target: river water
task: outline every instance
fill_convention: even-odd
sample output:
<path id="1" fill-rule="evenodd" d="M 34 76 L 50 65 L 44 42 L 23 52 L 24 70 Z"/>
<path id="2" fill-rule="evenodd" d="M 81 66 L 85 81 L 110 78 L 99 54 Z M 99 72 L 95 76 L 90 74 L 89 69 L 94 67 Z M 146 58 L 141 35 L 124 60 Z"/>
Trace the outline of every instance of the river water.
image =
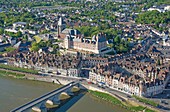
<path id="1" fill-rule="evenodd" d="M 20 79 L 16 79 L 7 77 L 4 77 L 0 76 L 0 112 L 8 112 L 12 109 L 21 105 L 35 98 L 59 87 L 61 86 L 55 84 L 43 82 L 33 81 Z M 77 96 L 68 102 L 63 108 L 67 110 L 63 110 L 62 107 L 60 111 L 61 112 L 66 112 L 64 111 L 71 112 L 128 112 L 128 111 L 117 106 L 111 105 L 111 104 L 104 101 L 98 99 L 88 94 L 84 94 L 86 95 L 81 95 L 81 98 L 76 102 L 74 102 L 78 96 Z"/>

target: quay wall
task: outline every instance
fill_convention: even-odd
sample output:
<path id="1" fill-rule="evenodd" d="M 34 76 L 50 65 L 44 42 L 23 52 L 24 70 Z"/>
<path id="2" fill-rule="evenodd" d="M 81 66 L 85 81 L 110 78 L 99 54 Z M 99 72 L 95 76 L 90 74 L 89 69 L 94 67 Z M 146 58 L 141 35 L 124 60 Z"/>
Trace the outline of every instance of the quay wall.
<path id="1" fill-rule="evenodd" d="M 112 94 L 109 92 L 103 89 L 97 88 L 90 85 L 82 85 L 84 86 L 89 90 L 96 91 L 108 94 L 114 97 L 115 97 L 121 101 L 125 101 L 128 100 L 128 99 L 122 96 L 116 95 L 117 94 Z"/>
<path id="2" fill-rule="evenodd" d="M 56 80 L 56 78 L 46 77 L 28 77 L 25 79 L 34 80 L 41 81 L 53 83 L 63 85 L 65 85 L 73 81 L 74 80 L 69 80 L 61 79 L 57 78 Z"/>

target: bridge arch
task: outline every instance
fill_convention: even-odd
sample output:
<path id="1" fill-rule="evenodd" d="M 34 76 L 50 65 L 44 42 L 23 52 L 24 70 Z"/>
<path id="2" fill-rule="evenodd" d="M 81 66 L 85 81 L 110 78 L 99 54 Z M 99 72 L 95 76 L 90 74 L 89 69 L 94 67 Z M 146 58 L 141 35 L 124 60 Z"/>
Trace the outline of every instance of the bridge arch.
<path id="1" fill-rule="evenodd" d="M 75 81 L 63 86 L 64 87 L 58 88 L 57 89 L 47 93 L 27 103 L 22 105 L 22 106 L 16 108 L 10 111 L 11 112 L 21 112 L 31 110 L 37 111 L 38 112 L 38 111 L 43 112 L 45 112 L 49 109 L 46 107 L 46 103 L 51 104 L 57 104 L 59 105 L 61 100 L 63 100 L 60 97 L 60 95 L 64 95 L 63 94 L 68 97 L 70 97 L 75 94 L 74 93 L 72 90 L 72 89 L 77 88 L 83 89 L 85 88 L 81 88 L 84 87 L 84 86 L 81 87 L 81 84 L 79 84 L 79 81 Z"/>
<path id="2" fill-rule="evenodd" d="M 42 102 L 32 107 L 31 110 L 35 112 L 47 112 L 47 108 L 45 102 Z"/>
<path id="3" fill-rule="evenodd" d="M 46 104 L 51 105 L 60 105 L 61 102 L 60 101 L 59 95 L 55 95 L 57 96 L 54 96 L 50 98 L 46 101 Z"/>
<path id="4" fill-rule="evenodd" d="M 76 85 L 72 87 L 71 90 L 72 92 L 76 92 L 80 90 L 80 89 L 81 88 Z"/>

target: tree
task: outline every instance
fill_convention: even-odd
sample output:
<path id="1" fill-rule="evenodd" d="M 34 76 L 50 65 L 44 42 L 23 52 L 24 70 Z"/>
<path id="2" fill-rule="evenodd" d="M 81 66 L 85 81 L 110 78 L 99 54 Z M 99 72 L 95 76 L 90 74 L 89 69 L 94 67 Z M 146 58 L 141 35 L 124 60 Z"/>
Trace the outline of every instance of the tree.
<path id="1" fill-rule="evenodd" d="M 38 51 L 39 49 L 39 47 L 37 43 L 35 42 L 33 42 L 31 46 L 31 51 Z"/>
<path id="2" fill-rule="evenodd" d="M 114 41 L 117 45 L 118 42 L 119 44 L 121 40 L 119 36 L 116 36 L 114 39 Z"/>
<path id="3" fill-rule="evenodd" d="M 139 14 L 135 20 L 137 23 L 144 24 L 154 24 L 154 28 L 155 28 L 160 31 L 163 31 L 164 29 L 160 27 L 159 28 L 159 24 L 169 24 L 170 12 L 168 11 L 163 13 L 156 11 L 149 11 Z"/>
<path id="4" fill-rule="evenodd" d="M 30 27 L 28 23 L 27 22 L 25 29 L 29 29 L 29 27 Z"/>
<path id="5" fill-rule="evenodd" d="M 59 48 L 59 46 L 57 45 L 53 45 L 53 49 L 55 50 Z"/>
<path id="6" fill-rule="evenodd" d="M 32 46 L 31 49 L 31 51 L 38 51 L 39 49 L 39 47 L 37 46 Z"/>
<path id="7" fill-rule="evenodd" d="M 22 37 L 22 40 L 27 41 L 28 41 L 28 36 L 26 35 Z"/>
<path id="8" fill-rule="evenodd" d="M 0 28 L 0 34 L 1 36 L 4 32 L 4 29 L 2 28 Z"/>
<path id="9" fill-rule="evenodd" d="M 38 43 L 39 47 L 46 47 L 47 44 L 43 41 L 41 41 Z"/>
<path id="10" fill-rule="evenodd" d="M 11 52 L 17 49 L 13 47 L 8 47 L 6 48 L 5 49 L 6 52 Z"/>
<path id="11" fill-rule="evenodd" d="M 20 31 L 18 31 L 15 36 L 18 37 L 22 37 L 22 32 Z"/>
<path id="12" fill-rule="evenodd" d="M 46 44 L 47 47 L 51 47 L 52 45 L 52 41 L 47 41 Z"/>

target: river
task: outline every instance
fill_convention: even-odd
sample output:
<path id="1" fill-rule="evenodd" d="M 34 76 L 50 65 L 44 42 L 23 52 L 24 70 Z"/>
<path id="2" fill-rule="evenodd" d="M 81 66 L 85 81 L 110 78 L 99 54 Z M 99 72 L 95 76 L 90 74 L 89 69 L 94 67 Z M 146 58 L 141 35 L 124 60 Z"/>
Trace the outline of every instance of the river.
<path id="1" fill-rule="evenodd" d="M 16 79 L 8 77 L 4 77 L 0 76 L 0 112 L 7 112 L 14 108 L 23 104 L 35 98 L 59 87 L 61 86 L 55 84 L 43 82 L 33 81 L 21 79 Z M 128 111 L 119 107 L 106 102 L 102 100 L 98 100 L 98 99 L 88 94 L 86 94 L 82 96 L 80 100 L 73 104 L 72 103 L 71 101 L 66 104 L 65 106 L 69 105 L 73 105 L 66 110 L 62 110 L 59 112 L 65 112 L 63 111 L 72 112 L 128 112 Z M 77 95 L 75 98 L 76 99 Z"/>

